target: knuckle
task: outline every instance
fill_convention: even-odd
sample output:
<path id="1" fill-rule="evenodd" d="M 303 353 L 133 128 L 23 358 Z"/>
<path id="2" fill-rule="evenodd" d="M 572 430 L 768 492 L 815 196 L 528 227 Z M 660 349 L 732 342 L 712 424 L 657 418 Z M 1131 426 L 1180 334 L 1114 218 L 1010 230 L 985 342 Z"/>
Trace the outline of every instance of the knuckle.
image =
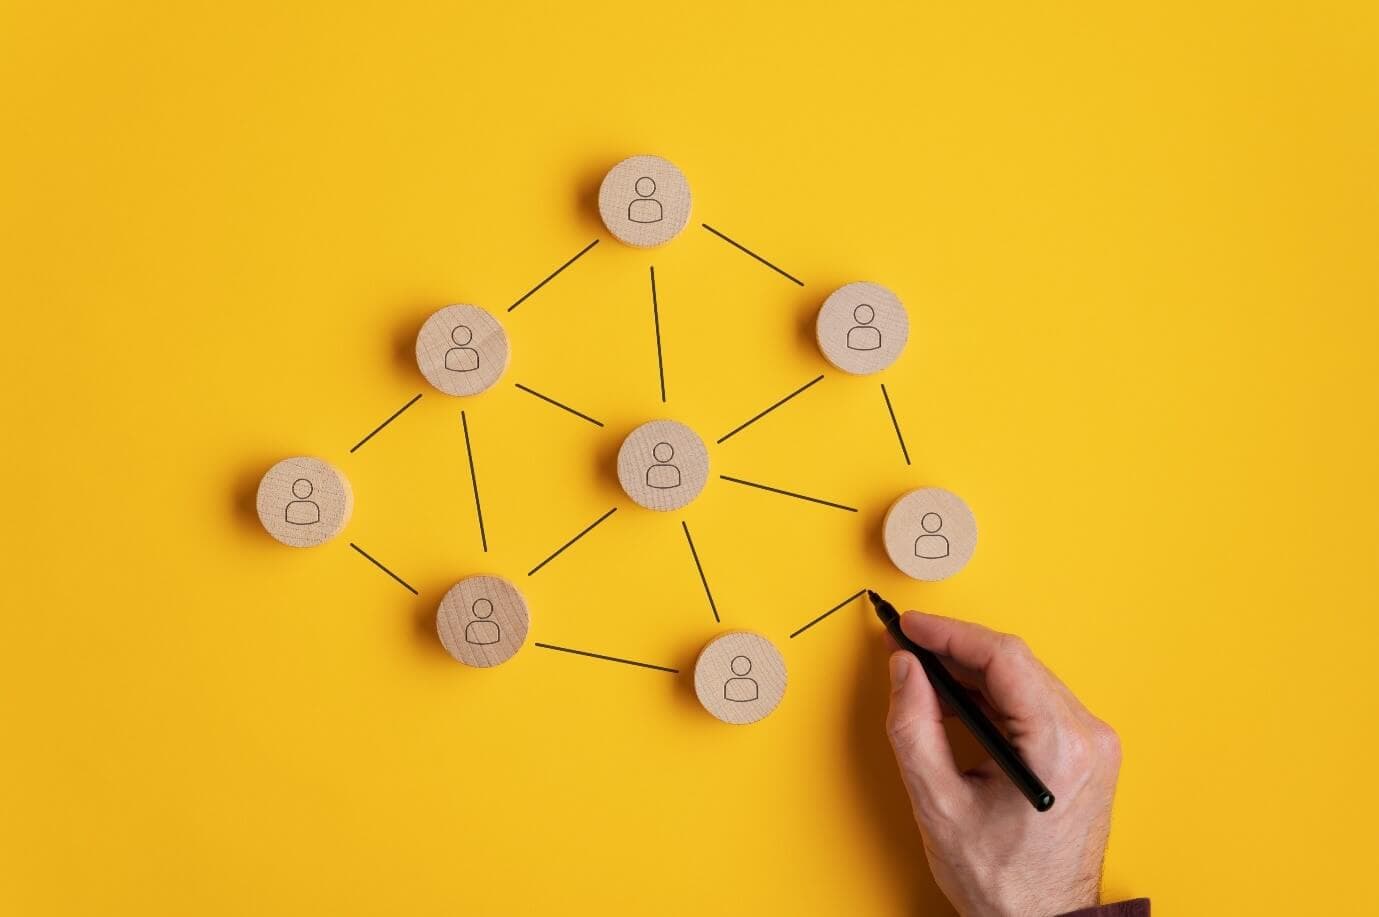
<path id="1" fill-rule="evenodd" d="M 1063 752 L 1067 764 L 1078 772 L 1087 773 L 1117 773 L 1121 763 L 1121 747 L 1119 737 L 1113 728 L 1099 719 L 1091 718 L 1090 722 L 1085 721 L 1068 730 L 1064 740 Z"/>
<path id="2" fill-rule="evenodd" d="M 916 721 L 913 717 L 892 715 L 887 718 L 886 727 L 887 734 L 894 748 L 900 751 L 910 748 L 916 742 Z"/>
<path id="3" fill-rule="evenodd" d="M 925 795 L 913 804 L 912 809 L 917 821 L 922 824 L 940 849 L 956 849 L 961 845 L 963 838 L 964 809 L 956 794 L 939 792 Z"/>
<path id="4" fill-rule="evenodd" d="M 1003 655 L 1025 659 L 1032 658 L 1032 653 L 1026 641 L 1020 636 L 1013 634 L 1002 634 L 999 639 L 999 648 Z"/>
<path id="5" fill-rule="evenodd" d="M 1080 731 L 1073 730 L 1069 733 L 1065 740 L 1064 754 L 1068 764 L 1075 772 L 1084 773 L 1090 769 L 1094 762 L 1095 756 L 1090 737 Z"/>
<path id="6" fill-rule="evenodd" d="M 1120 737 L 1114 728 L 1104 721 L 1095 720 L 1093 727 L 1093 739 L 1103 761 L 1114 768 L 1118 768 L 1122 760 L 1122 746 Z"/>

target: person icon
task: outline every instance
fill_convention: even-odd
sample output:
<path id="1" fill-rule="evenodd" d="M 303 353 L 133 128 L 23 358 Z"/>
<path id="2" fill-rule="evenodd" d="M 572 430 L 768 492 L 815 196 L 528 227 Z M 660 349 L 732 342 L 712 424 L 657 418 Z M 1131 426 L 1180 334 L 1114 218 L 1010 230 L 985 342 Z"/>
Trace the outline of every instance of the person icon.
<path id="1" fill-rule="evenodd" d="M 473 602 L 471 609 L 475 619 L 467 624 L 464 633 L 465 641 L 470 644 L 480 646 L 500 643 L 501 633 L 498 623 L 490 619 L 494 610 L 492 602 L 488 599 L 480 597 Z"/>
<path id="2" fill-rule="evenodd" d="M 653 448 L 653 457 L 657 463 L 649 467 L 646 476 L 647 486 L 656 489 L 672 489 L 680 486 L 682 482 L 682 476 L 679 467 L 670 463 L 674 455 L 674 449 L 669 442 L 659 442 Z"/>
<path id="3" fill-rule="evenodd" d="M 750 702 L 759 699 L 759 686 L 755 679 L 747 677 L 751 670 L 752 664 L 748 657 L 740 655 L 733 658 L 730 663 L 730 669 L 735 677 L 728 679 L 724 685 L 724 699 L 735 702 Z"/>
<path id="4" fill-rule="evenodd" d="M 479 369 L 479 354 L 477 350 L 469 346 L 473 339 L 473 331 L 467 326 L 462 324 L 456 326 L 451 333 L 451 339 L 457 346 L 450 348 L 445 354 L 444 365 L 447 370 L 458 372 L 469 372 Z"/>
<path id="5" fill-rule="evenodd" d="M 642 176 L 634 183 L 634 191 L 639 196 L 628 205 L 628 218 L 630 222 L 648 224 L 662 221 L 664 214 L 662 204 L 652 196 L 656 193 L 656 183 L 650 176 Z"/>
<path id="6" fill-rule="evenodd" d="M 848 349 L 859 351 L 879 350 L 882 342 L 881 332 L 871 324 L 876 316 L 873 307 L 865 303 L 861 303 L 855 307 L 853 314 L 856 325 L 849 329 L 846 339 L 846 345 Z"/>
<path id="7" fill-rule="evenodd" d="M 938 533 L 942 526 L 942 517 L 936 512 L 927 512 L 921 517 L 920 524 L 925 533 L 919 536 L 915 542 L 915 556 L 924 559 L 940 559 L 948 557 L 950 553 L 950 543 L 946 536 Z"/>
<path id="8" fill-rule="evenodd" d="M 285 521 L 290 524 L 297 525 L 311 525 L 321 522 L 321 511 L 319 505 L 314 501 L 309 499 L 314 491 L 314 487 L 308 479 L 300 478 L 293 482 L 291 489 L 293 495 L 296 499 L 289 502 L 285 509 Z"/>

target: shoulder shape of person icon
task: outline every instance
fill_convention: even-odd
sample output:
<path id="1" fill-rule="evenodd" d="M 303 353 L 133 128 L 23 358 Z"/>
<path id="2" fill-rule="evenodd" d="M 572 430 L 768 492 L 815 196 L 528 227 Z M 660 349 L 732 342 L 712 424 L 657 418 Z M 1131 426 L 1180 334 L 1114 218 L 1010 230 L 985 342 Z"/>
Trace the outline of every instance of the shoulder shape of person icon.
<path id="1" fill-rule="evenodd" d="M 869 326 L 855 326 L 848 331 L 846 344 L 849 349 L 858 351 L 877 350 L 881 348 L 882 338 L 879 330 Z"/>
<path id="2" fill-rule="evenodd" d="M 682 476 L 677 466 L 667 464 L 659 464 L 649 467 L 647 474 L 647 486 L 658 489 L 672 489 L 680 486 L 682 482 Z"/>
<path id="3" fill-rule="evenodd" d="M 319 505 L 312 501 L 303 501 L 299 500 L 290 502 L 286 508 L 286 522 L 297 525 L 312 525 L 320 522 L 321 515 Z"/>
<path id="4" fill-rule="evenodd" d="M 725 682 L 725 699 L 736 702 L 748 702 L 757 700 L 759 696 L 759 686 L 753 678 L 735 677 Z"/>
<path id="5" fill-rule="evenodd" d="M 498 623 L 488 620 L 476 620 L 467 624 L 465 630 L 465 642 L 475 645 L 491 645 L 501 642 L 501 633 Z"/>
<path id="6" fill-rule="evenodd" d="M 950 543 L 945 536 L 938 534 L 926 534 L 918 537 L 915 543 L 915 556 L 925 559 L 940 559 L 950 556 Z"/>
<path id="7" fill-rule="evenodd" d="M 465 347 L 461 348 L 457 347 L 449 349 L 445 356 L 445 368 L 450 371 L 461 372 L 468 372 L 477 370 L 479 366 L 479 353 L 472 348 Z"/>

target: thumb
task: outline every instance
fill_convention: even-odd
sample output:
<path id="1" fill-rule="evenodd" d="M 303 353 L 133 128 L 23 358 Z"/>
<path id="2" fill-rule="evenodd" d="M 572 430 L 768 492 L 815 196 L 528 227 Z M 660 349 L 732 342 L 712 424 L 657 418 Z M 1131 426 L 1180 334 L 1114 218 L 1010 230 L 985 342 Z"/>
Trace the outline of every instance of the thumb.
<path id="1" fill-rule="evenodd" d="M 923 811 L 942 798 L 949 804 L 967 792 L 966 783 L 956 767 L 948 738 L 943 726 L 940 703 L 918 660 L 910 652 L 898 651 L 890 656 L 891 695 L 887 721 L 887 731 L 902 776 L 916 811 Z"/>

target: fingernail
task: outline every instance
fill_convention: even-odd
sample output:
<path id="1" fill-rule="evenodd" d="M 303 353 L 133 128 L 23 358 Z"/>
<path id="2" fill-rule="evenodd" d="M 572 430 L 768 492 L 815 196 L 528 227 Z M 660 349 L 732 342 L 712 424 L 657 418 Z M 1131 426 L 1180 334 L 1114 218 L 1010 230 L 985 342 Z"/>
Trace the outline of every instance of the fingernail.
<path id="1" fill-rule="evenodd" d="M 903 653 L 895 653 L 890 658 L 889 664 L 892 689 L 896 691 L 900 690 L 904 684 L 910 669 L 909 658 Z"/>

